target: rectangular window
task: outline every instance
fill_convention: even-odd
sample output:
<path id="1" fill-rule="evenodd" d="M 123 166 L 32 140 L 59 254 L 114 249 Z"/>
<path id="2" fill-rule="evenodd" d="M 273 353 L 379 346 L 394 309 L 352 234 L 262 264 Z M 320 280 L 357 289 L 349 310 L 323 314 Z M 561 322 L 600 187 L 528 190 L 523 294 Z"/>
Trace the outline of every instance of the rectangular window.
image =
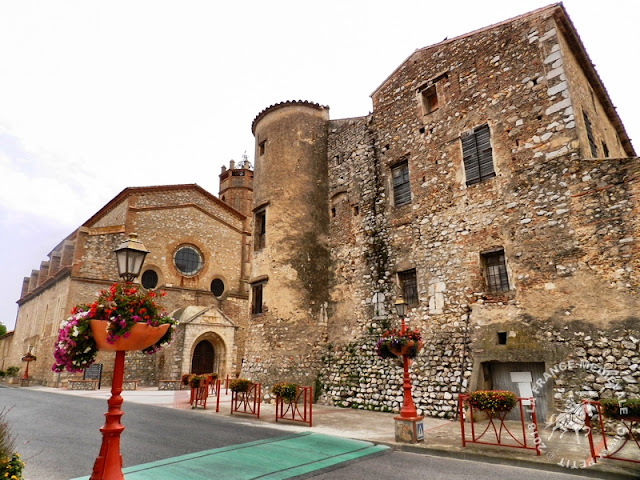
<path id="1" fill-rule="evenodd" d="M 461 135 L 462 148 L 463 152 L 463 160 L 467 185 L 478 183 L 489 178 L 495 177 L 495 173 L 492 155 L 492 151 L 489 126 L 485 124 Z"/>
<path id="2" fill-rule="evenodd" d="M 266 210 L 262 210 L 254 213 L 254 250 L 259 250 L 265 247 L 266 243 Z"/>
<path id="3" fill-rule="evenodd" d="M 252 314 L 259 314 L 263 313 L 263 289 L 264 283 L 261 283 L 252 285 Z"/>
<path id="4" fill-rule="evenodd" d="M 481 254 L 482 259 L 485 272 L 486 285 L 489 292 L 494 293 L 505 292 L 510 290 L 506 266 L 505 256 L 503 248 L 498 250 Z"/>
<path id="5" fill-rule="evenodd" d="M 260 156 L 264 155 L 265 151 L 266 140 L 263 140 L 263 141 L 259 143 L 259 149 L 258 147 L 259 152 L 259 156 Z"/>
<path id="6" fill-rule="evenodd" d="M 607 145 L 603 140 L 602 144 L 602 148 L 604 157 L 607 158 L 609 157 L 609 150 Z"/>
<path id="7" fill-rule="evenodd" d="M 417 286 L 416 269 L 404 271 L 402 272 L 398 272 L 398 278 L 401 288 L 405 303 L 410 306 L 418 304 L 418 291 Z"/>
<path id="8" fill-rule="evenodd" d="M 438 108 L 438 98 L 437 93 L 436 86 L 435 84 L 425 88 L 424 88 L 419 91 L 421 99 L 423 116 L 424 115 L 430 114 Z"/>
<path id="9" fill-rule="evenodd" d="M 595 143 L 592 130 L 591 123 L 588 117 L 583 110 L 583 118 L 588 139 L 592 158 L 597 158 L 597 147 Z"/>
<path id="10" fill-rule="evenodd" d="M 411 202 L 411 195 L 409 177 L 408 161 L 406 160 L 392 168 L 392 175 L 394 198 L 394 206 L 400 206 Z"/>

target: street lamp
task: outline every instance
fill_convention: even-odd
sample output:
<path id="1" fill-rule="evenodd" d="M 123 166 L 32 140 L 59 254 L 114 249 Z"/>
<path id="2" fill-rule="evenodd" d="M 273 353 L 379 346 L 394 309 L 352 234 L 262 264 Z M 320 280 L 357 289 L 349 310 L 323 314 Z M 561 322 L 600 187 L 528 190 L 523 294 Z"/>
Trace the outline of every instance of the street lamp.
<path id="1" fill-rule="evenodd" d="M 403 355 L 403 405 L 400 412 L 400 417 L 405 418 L 414 418 L 418 416 L 412 398 L 411 390 L 412 390 L 410 381 L 408 368 L 409 364 L 409 356 L 406 354 Z M 405 318 L 407 314 L 407 305 L 402 295 L 399 295 L 395 302 L 396 311 L 401 320 L 401 336 L 406 332 L 407 328 L 405 324 Z"/>
<path id="2" fill-rule="evenodd" d="M 142 266 L 146 256 L 149 252 L 138 238 L 136 233 L 131 233 L 128 239 L 121 243 L 118 248 L 114 250 L 116 257 L 119 276 L 127 282 L 132 282 L 135 278 L 139 276 Z"/>
<path id="3" fill-rule="evenodd" d="M 123 382 L 125 350 L 117 350 L 114 367 L 111 393 L 111 397 L 108 401 L 108 410 L 105 414 L 106 419 L 105 424 L 99 429 L 103 436 L 101 447 L 94 464 L 90 480 L 124 480 L 122 472 L 122 458 L 120 452 L 120 435 L 125 427 L 119 422 L 124 412 L 120 409 L 123 399 L 121 395 Z M 144 260 L 148 252 L 142 242 L 137 239 L 137 234 L 131 233 L 129 237 L 114 251 L 116 255 L 119 275 L 126 282 L 131 282 L 140 274 Z"/>

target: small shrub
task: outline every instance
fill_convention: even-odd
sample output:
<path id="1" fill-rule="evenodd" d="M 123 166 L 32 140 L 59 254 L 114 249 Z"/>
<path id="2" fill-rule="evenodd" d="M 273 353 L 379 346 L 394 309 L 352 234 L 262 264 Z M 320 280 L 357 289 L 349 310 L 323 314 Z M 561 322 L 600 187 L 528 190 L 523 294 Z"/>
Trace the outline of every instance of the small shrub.
<path id="1" fill-rule="evenodd" d="M 272 387 L 272 392 L 277 396 L 281 398 L 287 402 L 292 402 L 296 400 L 297 387 L 298 386 L 294 383 L 279 382 Z"/>
<path id="2" fill-rule="evenodd" d="M 191 375 L 189 379 L 189 384 L 191 388 L 199 388 L 202 384 L 203 386 L 206 379 L 204 375 Z"/>
<path id="3" fill-rule="evenodd" d="M 619 419 L 640 418 L 640 399 L 628 399 L 619 401 L 616 399 L 601 399 L 600 402 L 603 413 L 606 417 L 614 419 Z"/>
<path id="4" fill-rule="evenodd" d="M 22 472 L 25 465 L 20 459 L 19 455 L 15 451 L 15 436 L 12 434 L 10 426 L 6 418 L 6 414 L 11 410 L 5 408 L 0 411 L 0 479 L 23 480 Z"/>
<path id="5" fill-rule="evenodd" d="M 20 367 L 11 366 L 13 367 L 8 367 L 5 373 L 6 373 L 6 376 L 11 377 L 13 377 L 17 376 L 20 369 Z"/>
<path id="6" fill-rule="evenodd" d="M 252 384 L 251 380 L 245 379 L 241 379 L 237 378 L 239 379 L 234 379 L 229 382 L 229 389 L 236 393 L 241 392 L 248 392 Z"/>

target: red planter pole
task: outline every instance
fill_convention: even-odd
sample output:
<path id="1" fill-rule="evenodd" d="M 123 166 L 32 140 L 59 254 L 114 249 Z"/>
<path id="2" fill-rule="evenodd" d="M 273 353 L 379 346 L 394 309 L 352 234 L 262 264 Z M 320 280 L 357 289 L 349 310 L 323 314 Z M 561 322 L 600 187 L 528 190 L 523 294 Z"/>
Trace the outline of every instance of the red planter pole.
<path id="1" fill-rule="evenodd" d="M 403 384 L 403 405 L 400 412 L 400 417 L 405 418 L 414 418 L 418 416 L 413 402 L 411 393 L 412 389 L 409 377 L 409 373 L 408 369 L 409 365 L 409 358 L 407 354 L 403 354 L 403 375 L 404 379 Z M 404 334 L 406 330 L 405 319 L 401 318 L 401 333 Z"/>
<path id="2" fill-rule="evenodd" d="M 124 480 L 122 472 L 122 458 L 120 452 L 120 436 L 125 427 L 119 423 L 123 413 L 120 408 L 123 402 L 122 395 L 121 397 L 124 369 L 125 351 L 117 350 L 116 355 L 112 384 L 111 397 L 108 401 L 108 410 L 105 414 L 106 422 L 100 430 L 103 436 L 102 443 L 99 454 L 95 461 L 92 474 L 89 480 Z"/>

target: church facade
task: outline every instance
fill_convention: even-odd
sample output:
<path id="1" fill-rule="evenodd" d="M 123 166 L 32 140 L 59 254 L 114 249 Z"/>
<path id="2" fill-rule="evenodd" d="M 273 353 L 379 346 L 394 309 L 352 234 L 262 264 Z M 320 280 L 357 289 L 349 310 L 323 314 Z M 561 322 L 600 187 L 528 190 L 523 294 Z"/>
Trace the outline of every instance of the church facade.
<path id="1" fill-rule="evenodd" d="M 399 324 L 392 305 L 401 293 L 410 307 L 407 322 L 422 332 L 426 346 L 411 365 L 414 400 L 421 413 L 442 417 L 454 416 L 458 393 L 483 388 L 507 389 L 537 398 L 541 417 L 570 398 L 638 394 L 640 325 L 638 318 L 638 214 L 640 164 L 623 125 L 562 4 L 557 4 L 415 51 L 372 93 L 373 112 L 361 117 L 331 120 L 328 107 L 301 101 L 282 102 L 261 111 L 251 124 L 256 146 L 253 170 L 245 161 L 222 171 L 219 200 L 195 185 L 128 188 L 58 246 L 25 283 L 10 350 L 13 363 L 33 344 L 43 360 L 58 324 L 70 307 L 116 277 L 111 250 L 134 230 L 150 251 L 141 280 L 167 291 L 165 301 L 181 322 L 175 343 L 154 359 L 131 358 L 128 378 L 145 378 L 149 384 L 197 369 L 242 375 L 267 386 L 282 379 L 313 386 L 321 402 L 390 412 L 401 407 L 401 368 L 376 356 L 375 343 L 384 330 Z M 39 361 L 33 377 L 47 383 L 55 380 Z M 181 257 L 190 258 L 190 267 L 181 266 Z"/>

